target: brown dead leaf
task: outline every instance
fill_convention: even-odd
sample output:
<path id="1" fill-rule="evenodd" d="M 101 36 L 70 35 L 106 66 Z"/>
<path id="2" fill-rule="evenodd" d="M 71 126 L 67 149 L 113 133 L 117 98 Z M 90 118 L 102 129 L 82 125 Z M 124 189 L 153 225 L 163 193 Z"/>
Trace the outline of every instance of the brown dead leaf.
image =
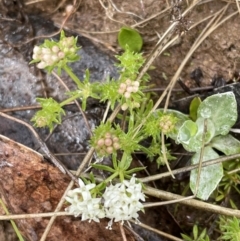
<path id="1" fill-rule="evenodd" d="M 0 168 L 0 190 L 1 196 L 10 213 L 15 214 L 41 213 L 54 211 L 66 188 L 70 180 L 68 176 L 63 174 L 55 167 L 49 163 L 38 153 L 28 148 L 5 137 L 0 135 L 0 165 L 6 162 L 13 166 L 4 166 Z M 113 230 L 105 230 L 108 220 L 104 220 L 99 223 L 91 222 L 83 222 L 78 218 L 67 216 L 57 217 L 57 218 L 47 238 L 48 241 L 76 241 L 88 241 L 92 240 L 97 241 L 118 241 L 122 240 L 121 234 L 117 224 L 113 224 Z M 39 240 L 48 222 L 48 218 L 36 218 L 32 219 L 23 219 L 15 221 L 26 240 L 35 241 Z M 127 231 L 127 241 L 134 241 L 134 236 Z"/>

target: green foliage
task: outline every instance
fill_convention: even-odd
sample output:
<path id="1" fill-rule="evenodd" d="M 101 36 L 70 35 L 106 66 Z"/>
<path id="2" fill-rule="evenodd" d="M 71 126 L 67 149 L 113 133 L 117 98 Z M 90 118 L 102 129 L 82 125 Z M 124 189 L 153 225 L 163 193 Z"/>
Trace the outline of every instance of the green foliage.
<path id="1" fill-rule="evenodd" d="M 142 66 L 144 64 L 145 60 L 142 55 L 142 53 L 135 53 L 128 48 L 126 48 L 125 52 L 121 55 L 115 57 L 119 60 L 120 64 L 115 65 L 119 67 L 120 73 L 121 74 L 120 78 L 120 82 L 123 82 L 127 79 L 135 80 L 139 72 L 139 70 Z M 145 82 L 148 78 L 148 75 L 145 75 L 144 81 L 145 79 Z"/>
<path id="2" fill-rule="evenodd" d="M 240 142 L 234 138 L 228 133 L 233 125 L 235 124 L 237 117 L 237 106 L 235 97 L 232 92 L 228 92 L 221 94 L 216 94 L 209 97 L 199 104 L 197 111 L 197 118 L 195 122 L 191 120 L 186 120 L 179 129 L 175 140 L 183 145 L 183 146 L 187 151 L 196 152 L 192 158 L 192 164 L 196 164 L 199 162 L 201 149 L 204 147 L 204 152 L 203 161 L 207 161 L 218 157 L 219 156 L 212 148 L 218 149 L 228 155 L 239 153 L 240 147 Z M 200 181 L 197 196 L 205 201 L 217 186 L 223 176 L 223 172 L 222 163 L 217 165 L 202 168 Z M 196 189 L 196 183 L 198 174 L 197 170 L 192 170 L 190 178 L 190 187 L 194 193 Z M 226 111 L 227 106 L 231 107 Z M 226 145 L 227 142 L 230 145 Z"/>
<path id="3" fill-rule="evenodd" d="M 103 123 L 95 129 L 90 143 L 96 150 L 98 156 L 111 156 L 113 161 L 113 168 L 109 167 L 95 166 L 124 178 L 128 173 L 133 153 L 137 151 L 143 152 L 152 160 L 156 160 L 158 165 L 165 164 L 166 160 L 163 157 L 161 145 L 162 135 L 171 138 L 184 147 L 187 151 L 196 153 L 192 156 L 192 164 L 199 164 L 200 154 L 203 148 L 203 162 L 220 156 L 214 149 L 219 150 L 226 155 L 239 153 L 240 149 L 240 142 L 228 133 L 236 121 L 237 117 L 237 106 L 234 94 L 231 92 L 213 95 L 207 98 L 202 102 L 198 99 L 194 99 L 190 106 L 190 112 L 189 116 L 174 110 L 168 110 L 165 112 L 160 109 L 151 114 L 153 104 L 150 94 L 143 93 L 149 77 L 146 73 L 141 80 L 136 81 L 140 69 L 143 65 L 145 61 L 141 53 L 139 53 L 128 44 L 123 54 L 115 57 L 120 61 L 117 65 L 120 76 L 118 80 L 110 79 L 103 83 L 98 82 L 90 83 L 90 74 L 87 69 L 83 82 L 75 75 L 67 64 L 80 59 L 77 55 L 77 38 L 68 37 L 62 32 L 59 42 L 47 40 L 40 47 L 36 46 L 32 63 L 38 63 L 38 68 L 44 68 L 50 72 L 56 67 L 59 71 L 64 70 L 72 79 L 76 84 L 76 90 L 67 93 L 68 98 L 59 104 L 51 98 L 47 99 L 38 98 L 38 102 L 42 105 L 42 109 L 36 113 L 32 120 L 37 127 L 43 127 L 47 126 L 52 132 L 54 124 L 61 124 L 61 116 L 65 114 L 63 107 L 74 100 L 81 99 L 83 111 L 87 109 L 87 101 L 89 97 L 96 99 L 102 102 L 108 102 L 113 110 L 118 102 L 125 113 L 117 116 L 118 120 L 124 123 L 124 129 L 118 125 L 114 125 L 109 122 Z M 216 165 L 202 168 L 198 190 L 197 197 L 205 201 L 217 186 L 223 176 L 223 168 L 221 163 Z M 191 189 L 195 194 L 198 175 L 198 170 L 192 170 L 190 178 L 190 185 Z M 128 34 L 136 36 L 135 30 L 123 28 L 120 35 L 125 36 Z M 174 159 L 167 149 L 169 145 L 165 145 L 168 160 Z M 148 148 L 141 144 L 148 138 L 150 139 Z M 58 55 L 52 59 L 48 59 L 55 51 Z"/>
<path id="4" fill-rule="evenodd" d="M 97 99 L 101 98 L 100 97 L 98 92 L 99 88 L 99 83 L 90 83 L 90 74 L 88 68 L 85 72 L 85 77 L 83 81 L 82 81 L 80 85 L 78 85 L 78 89 L 74 91 L 71 91 L 66 93 L 67 95 L 72 97 L 75 99 L 79 98 L 82 102 L 82 109 L 85 110 L 86 110 L 87 103 L 87 99 L 90 97 Z M 68 99 L 67 102 L 69 102 Z"/>
<path id="5" fill-rule="evenodd" d="M 51 132 L 53 130 L 53 126 L 56 122 L 56 124 L 60 124 L 61 122 L 61 115 L 65 113 L 60 104 L 51 98 L 46 99 L 42 98 L 37 98 L 37 100 L 40 104 L 42 108 L 41 110 L 37 112 L 31 120 L 31 121 L 35 122 L 34 125 L 38 127 L 43 127 L 48 126 Z"/>
<path id="6" fill-rule="evenodd" d="M 223 163 L 224 175 L 218 187 L 215 200 L 217 201 L 221 201 L 229 196 L 231 190 L 234 189 L 239 195 L 240 193 L 239 187 L 240 179 L 240 174 L 237 172 L 231 172 L 234 170 L 239 170 L 240 166 L 240 162 L 239 159 L 234 159 Z M 232 202 L 231 200 L 230 198 L 230 202 Z"/>
<path id="7" fill-rule="evenodd" d="M 240 240 L 240 220 L 235 217 L 221 217 L 220 220 L 220 229 L 222 233 L 221 238 L 221 240 L 225 240 L 238 241 Z"/>
<path id="8" fill-rule="evenodd" d="M 198 197 L 204 200 L 208 199 L 208 198 L 213 191 L 214 191 L 221 180 L 223 176 L 223 170 L 222 165 L 223 164 L 220 163 L 212 165 L 205 167 L 201 168 L 200 179 L 198 186 L 198 188 L 197 197 Z M 220 157 L 219 156 L 211 147 L 207 146 L 204 149 L 203 157 L 202 162 L 207 161 L 213 159 Z M 190 178 L 190 187 L 194 194 L 197 188 L 198 170 L 199 169 L 195 169 L 191 171 Z M 193 156 L 191 160 L 192 164 L 198 164 L 200 159 L 200 153 L 198 152 L 193 155 Z"/>
<path id="9" fill-rule="evenodd" d="M 142 50 L 143 40 L 140 34 L 135 30 L 131 28 L 127 27 L 122 27 L 119 32 L 118 35 L 118 42 L 122 49 L 126 50 L 128 47 L 130 51 L 135 52 L 140 52 L 141 48 Z"/>
<path id="10" fill-rule="evenodd" d="M 197 119 L 197 111 L 199 106 L 201 102 L 201 99 L 199 97 L 195 97 L 191 102 L 189 109 L 189 118 L 190 116 L 191 120 L 196 121 Z"/>
<path id="11" fill-rule="evenodd" d="M 199 233 L 199 227 L 196 225 L 194 225 L 193 228 L 192 235 L 190 236 L 183 234 L 181 234 L 182 238 L 186 241 L 210 241 L 209 236 L 207 234 L 206 229 L 203 229 L 201 233 Z"/>

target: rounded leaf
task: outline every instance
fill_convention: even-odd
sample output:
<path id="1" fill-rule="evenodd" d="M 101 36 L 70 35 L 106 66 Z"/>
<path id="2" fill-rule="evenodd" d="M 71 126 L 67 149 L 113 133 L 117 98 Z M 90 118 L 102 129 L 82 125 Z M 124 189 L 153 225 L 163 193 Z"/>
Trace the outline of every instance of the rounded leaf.
<path id="1" fill-rule="evenodd" d="M 193 193 L 195 193 L 197 187 L 197 192 L 196 196 L 201 199 L 203 200 L 207 200 L 213 191 L 214 191 L 221 180 L 223 176 L 223 170 L 222 163 L 218 163 L 216 164 L 207 166 L 202 168 L 200 174 L 200 179 L 198 187 L 197 185 L 198 173 L 198 169 L 195 169 L 191 171 L 190 178 L 190 187 Z M 213 159 L 220 157 L 219 156 L 212 148 L 208 146 L 204 148 L 203 159 L 202 161 L 207 161 Z M 191 160 L 191 164 L 195 164 L 199 163 L 200 155 L 200 153 L 195 153 L 197 154 L 194 154 Z"/>
<path id="2" fill-rule="evenodd" d="M 232 92 L 225 92 L 227 93 L 216 94 L 209 97 L 204 100 L 200 105 L 198 109 L 198 117 L 201 117 L 207 119 L 211 119 L 214 124 L 215 128 L 215 136 L 220 135 L 227 135 L 231 128 L 235 123 L 237 119 L 238 114 L 237 111 L 237 104 L 234 93 Z"/>
<path id="3" fill-rule="evenodd" d="M 193 136 L 195 136 L 198 131 L 198 128 L 196 123 L 190 120 L 186 120 L 188 121 L 185 121 L 179 130 L 178 137 L 177 136 L 177 141 L 183 144 L 184 144 L 188 145 L 190 140 Z"/>
<path id="4" fill-rule="evenodd" d="M 184 122 L 184 123 L 179 130 L 178 136 L 177 137 L 177 141 L 182 144 L 186 151 L 197 152 L 202 148 L 203 142 L 204 141 L 204 145 L 209 143 L 214 136 L 215 134 L 215 128 L 213 122 L 209 119 L 204 119 L 200 117 L 199 117 L 196 122 L 194 122 L 190 120 Z M 205 126 L 206 124 L 206 128 L 205 130 Z M 203 139 L 204 136 L 204 140 Z"/>
<path id="5" fill-rule="evenodd" d="M 140 34 L 135 30 L 131 28 L 127 27 L 122 27 L 119 32 L 118 37 L 118 42 L 122 49 L 126 50 L 127 46 L 128 47 L 130 51 L 137 52 L 139 52 L 141 49 L 143 44 L 143 40 Z"/>

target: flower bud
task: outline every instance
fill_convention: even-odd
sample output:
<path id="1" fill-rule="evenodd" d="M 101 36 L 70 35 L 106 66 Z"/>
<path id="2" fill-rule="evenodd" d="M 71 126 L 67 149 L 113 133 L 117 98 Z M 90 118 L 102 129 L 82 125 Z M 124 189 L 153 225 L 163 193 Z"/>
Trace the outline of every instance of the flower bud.
<path id="1" fill-rule="evenodd" d="M 125 91 L 124 96 L 126 99 L 130 98 L 131 94 L 130 92 L 126 92 Z"/>
<path id="2" fill-rule="evenodd" d="M 112 154 L 113 152 L 113 147 L 112 146 L 108 146 L 106 149 L 106 150 L 108 154 Z"/>
<path id="3" fill-rule="evenodd" d="M 69 13 L 73 12 L 74 8 L 72 4 L 71 6 L 70 4 L 65 7 L 65 11 L 67 14 L 71 14 Z"/>
<path id="4" fill-rule="evenodd" d="M 37 54 L 35 52 L 32 56 L 32 59 L 35 60 L 39 60 L 40 58 L 41 57 Z"/>
<path id="5" fill-rule="evenodd" d="M 42 54 L 51 54 L 51 50 L 48 48 L 42 48 L 41 50 Z"/>
<path id="6" fill-rule="evenodd" d="M 98 140 L 97 143 L 98 146 L 101 147 L 104 145 L 104 139 L 102 138 Z"/>
<path id="7" fill-rule="evenodd" d="M 34 46 L 33 53 L 36 54 L 40 54 L 41 52 L 41 48 L 38 46 Z"/>
<path id="8" fill-rule="evenodd" d="M 133 82 L 129 79 L 128 79 L 124 82 L 128 85 L 131 85 L 132 83 Z"/>
<path id="9" fill-rule="evenodd" d="M 133 104 L 134 108 L 139 108 L 140 106 L 141 105 L 137 102 L 134 102 L 134 106 Z"/>
<path id="10" fill-rule="evenodd" d="M 126 103 L 124 103 L 121 107 L 122 110 L 124 111 L 128 109 L 128 104 Z"/>
<path id="11" fill-rule="evenodd" d="M 49 54 L 45 54 L 42 56 L 42 60 L 46 62 L 47 62 L 51 59 L 51 55 Z"/>
<path id="12" fill-rule="evenodd" d="M 120 88 L 119 87 L 118 92 L 120 94 L 122 94 L 126 91 L 124 89 Z"/>
<path id="13" fill-rule="evenodd" d="M 58 57 L 61 59 L 63 59 L 65 57 L 65 53 L 61 51 L 61 52 L 58 53 Z"/>
<path id="14" fill-rule="evenodd" d="M 54 53 L 58 53 L 60 49 L 59 48 L 58 46 L 53 46 L 52 49 L 53 54 Z"/>
<path id="15" fill-rule="evenodd" d="M 113 142 L 118 142 L 119 140 L 119 138 L 115 136 L 113 137 L 112 138 Z"/>
<path id="16" fill-rule="evenodd" d="M 106 138 L 104 141 L 105 146 L 111 146 L 112 144 L 112 140 L 110 138 Z"/>
<path id="17" fill-rule="evenodd" d="M 132 86 L 128 86 L 126 91 L 130 93 L 133 92 L 133 87 Z"/>
<path id="18" fill-rule="evenodd" d="M 74 37 L 68 37 L 67 39 L 66 37 L 67 46 L 69 47 L 73 45 L 74 43 Z"/>
<path id="19" fill-rule="evenodd" d="M 126 90 L 127 85 L 125 83 L 121 83 L 119 87 L 122 89 Z"/>
<path id="20" fill-rule="evenodd" d="M 55 62 L 59 60 L 58 56 L 56 55 L 52 55 L 51 58 L 52 61 Z"/>
<path id="21" fill-rule="evenodd" d="M 137 86 L 133 86 L 132 88 L 132 92 L 135 93 L 138 91 L 138 87 Z"/>
<path id="22" fill-rule="evenodd" d="M 138 81 L 135 81 L 131 84 L 134 85 L 132 86 L 139 87 L 140 83 Z"/>
<path id="23" fill-rule="evenodd" d="M 106 132 L 104 136 L 106 137 L 104 138 L 111 138 L 112 136 L 110 132 Z"/>
<path id="24" fill-rule="evenodd" d="M 119 150 L 121 146 L 120 145 L 118 142 L 114 142 L 113 145 L 113 146 L 115 150 Z"/>
<path id="25" fill-rule="evenodd" d="M 73 47 L 72 46 L 69 50 L 70 53 L 75 53 L 75 48 Z"/>

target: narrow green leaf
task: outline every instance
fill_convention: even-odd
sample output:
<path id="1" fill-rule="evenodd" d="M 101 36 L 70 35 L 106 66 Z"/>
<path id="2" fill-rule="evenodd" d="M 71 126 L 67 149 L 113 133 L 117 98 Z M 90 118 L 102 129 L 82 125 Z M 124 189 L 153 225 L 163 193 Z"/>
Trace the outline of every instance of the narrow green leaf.
<path id="1" fill-rule="evenodd" d="M 198 226 L 196 225 L 194 225 L 193 230 L 193 235 L 195 241 L 198 237 Z"/>
<path id="2" fill-rule="evenodd" d="M 147 168 L 145 167 L 136 167 L 138 168 L 134 168 L 124 172 L 126 173 L 124 174 L 130 174 L 135 173 L 139 171 L 141 171 Z"/>
<path id="3" fill-rule="evenodd" d="M 195 99 L 194 97 L 190 104 L 189 111 L 189 115 L 192 120 L 195 121 L 197 120 L 197 111 L 199 106 L 201 102 L 201 99 L 199 97 L 195 97 Z"/>
<path id="4" fill-rule="evenodd" d="M 92 164 L 92 167 L 102 170 L 108 171 L 113 173 L 116 171 L 114 169 L 108 166 L 103 165 L 99 164 Z"/>

